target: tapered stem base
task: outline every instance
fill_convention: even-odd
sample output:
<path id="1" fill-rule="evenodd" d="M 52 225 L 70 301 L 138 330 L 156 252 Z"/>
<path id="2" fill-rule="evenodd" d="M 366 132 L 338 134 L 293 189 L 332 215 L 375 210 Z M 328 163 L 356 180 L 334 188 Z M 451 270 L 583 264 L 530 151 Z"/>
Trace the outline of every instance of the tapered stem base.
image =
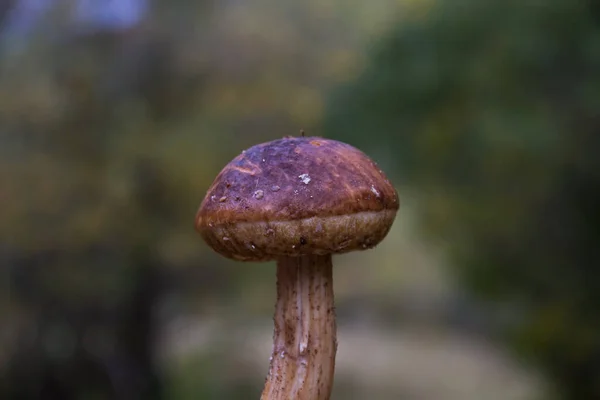
<path id="1" fill-rule="evenodd" d="M 336 351 L 337 347 L 331 256 L 281 257 L 277 263 L 277 300 L 274 321 L 274 345 L 269 370 L 261 400 L 329 400 L 332 390 Z"/>

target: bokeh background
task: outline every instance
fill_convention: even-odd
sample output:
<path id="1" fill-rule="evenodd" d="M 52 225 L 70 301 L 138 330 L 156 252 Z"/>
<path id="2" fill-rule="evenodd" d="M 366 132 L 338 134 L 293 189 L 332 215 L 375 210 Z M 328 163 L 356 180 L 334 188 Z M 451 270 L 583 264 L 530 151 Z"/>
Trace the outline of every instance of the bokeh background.
<path id="1" fill-rule="evenodd" d="M 600 400 L 600 4 L 593 0 L 315 0 L 299 1 L 125 0 L 3 0 L 0 4 L 0 389 L 1 399 L 258 399 L 270 358 L 275 283 L 275 265 L 238 263 L 214 255 L 193 230 L 194 214 L 213 178 L 228 161 L 251 145 L 304 131 L 351 143 L 372 156 L 396 183 L 403 205 L 389 237 L 377 249 L 336 257 L 334 274 L 339 328 L 339 346 L 334 399 L 479 400 Z"/>

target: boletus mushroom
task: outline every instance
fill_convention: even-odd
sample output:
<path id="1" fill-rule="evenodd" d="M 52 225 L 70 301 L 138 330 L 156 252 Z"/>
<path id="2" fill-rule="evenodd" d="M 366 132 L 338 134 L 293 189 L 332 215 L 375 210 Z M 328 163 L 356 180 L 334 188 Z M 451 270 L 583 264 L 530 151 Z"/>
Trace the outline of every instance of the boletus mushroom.
<path id="1" fill-rule="evenodd" d="M 326 400 L 331 395 L 337 346 L 332 271 L 332 254 L 368 249 L 377 245 L 389 232 L 399 207 L 398 193 L 378 166 L 361 151 L 345 143 L 318 137 L 288 137 L 252 147 L 242 152 L 223 169 L 210 187 L 196 215 L 196 228 L 211 248 L 225 257 L 242 261 L 277 261 L 277 298 L 274 320 L 274 339 L 270 367 L 261 400 Z"/>

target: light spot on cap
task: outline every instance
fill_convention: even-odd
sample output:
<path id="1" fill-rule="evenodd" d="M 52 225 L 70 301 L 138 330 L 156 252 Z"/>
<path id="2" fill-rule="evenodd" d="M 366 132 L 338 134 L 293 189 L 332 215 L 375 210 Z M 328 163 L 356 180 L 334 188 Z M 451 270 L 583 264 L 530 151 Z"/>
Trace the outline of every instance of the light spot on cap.
<path id="1" fill-rule="evenodd" d="M 372 185 L 371 186 L 371 190 L 375 195 L 377 198 L 381 198 L 379 197 L 381 196 L 379 191 Z"/>
<path id="2" fill-rule="evenodd" d="M 304 184 L 308 184 L 311 180 L 311 179 L 308 173 L 305 173 L 298 176 L 298 178 L 300 178 Z"/>

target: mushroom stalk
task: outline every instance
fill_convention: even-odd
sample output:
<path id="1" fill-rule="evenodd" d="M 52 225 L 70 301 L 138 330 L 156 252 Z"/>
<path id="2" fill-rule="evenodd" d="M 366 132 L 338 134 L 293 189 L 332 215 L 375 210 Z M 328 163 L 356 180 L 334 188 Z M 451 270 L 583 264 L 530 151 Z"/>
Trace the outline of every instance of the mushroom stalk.
<path id="1" fill-rule="evenodd" d="M 332 256 L 305 255 L 297 257 L 280 257 L 277 262 L 277 300 L 274 321 L 274 342 L 269 371 L 261 398 L 261 400 L 329 400 L 332 389 L 337 345 L 332 272 Z"/>

